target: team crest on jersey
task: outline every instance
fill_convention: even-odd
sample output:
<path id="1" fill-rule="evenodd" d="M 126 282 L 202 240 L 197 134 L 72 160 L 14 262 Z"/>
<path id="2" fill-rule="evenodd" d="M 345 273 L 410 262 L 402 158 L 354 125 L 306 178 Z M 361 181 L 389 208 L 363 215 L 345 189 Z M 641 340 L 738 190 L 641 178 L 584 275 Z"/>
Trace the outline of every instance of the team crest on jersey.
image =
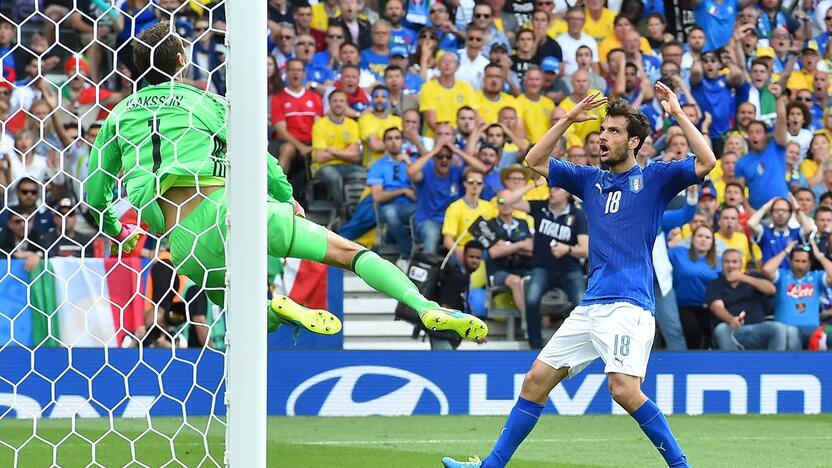
<path id="1" fill-rule="evenodd" d="M 633 175 L 629 177 L 629 188 L 631 192 L 636 193 L 640 192 L 643 188 L 644 185 L 643 181 L 643 177 L 642 173 L 637 175 Z"/>

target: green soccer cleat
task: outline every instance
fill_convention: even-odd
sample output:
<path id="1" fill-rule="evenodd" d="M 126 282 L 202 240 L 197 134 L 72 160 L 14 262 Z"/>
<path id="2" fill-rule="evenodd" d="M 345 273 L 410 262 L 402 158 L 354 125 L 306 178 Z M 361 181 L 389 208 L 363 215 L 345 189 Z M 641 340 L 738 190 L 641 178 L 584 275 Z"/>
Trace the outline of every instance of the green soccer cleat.
<path id="1" fill-rule="evenodd" d="M 310 309 L 298 304 L 286 296 L 282 295 L 277 295 L 272 300 L 269 308 L 271 313 L 268 316 L 268 332 L 274 332 L 282 322 L 293 325 L 301 329 L 305 329 L 313 333 L 325 335 L 331 335 L 339 333 L 342 328 L 342 323 L 338 318 L 328 311 L 319 309 Z"/>
<path id="2" fill-rule="evenodd" d="M 472 315 L 464 313 L 455 310 L 437 306 L 436 308 L 426 309 L 420 313 L 420 317 L 424 326 L 429 330 L 436 331 L 451 331 L 455 333 L 462 339 L 468 341 L 483 342 L 488 332 L 488 327 L 482 320 Z"/>
<path id="3" fill-rule="evenodd" d="M 443 466 L 446 468 L 478 468 L 482 466 L 482 463 L 479 457 L 474 456 L 469 458 L 469 462 L 464 462 L 458 461 L 450 457 L 444 457 L 442 460 Z"/>

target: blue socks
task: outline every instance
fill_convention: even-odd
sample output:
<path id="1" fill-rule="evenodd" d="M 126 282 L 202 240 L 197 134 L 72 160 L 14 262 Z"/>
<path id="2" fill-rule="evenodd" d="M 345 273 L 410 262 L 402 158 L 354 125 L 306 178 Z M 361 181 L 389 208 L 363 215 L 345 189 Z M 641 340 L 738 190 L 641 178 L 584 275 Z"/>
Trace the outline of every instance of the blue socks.
<path id="1" fill-rule="evenodd" d="M 514 407 L 510 413 L 503 429 L 491 453 L 482 463 L 482 468 L 504 468 L 518 447 L 535 426 L 545 406 L 519 397 Z"/>
<path id="2" fill-rule="evenodd" d="M 689 467 L 687 460 L 671 431 L 664 415 L 652 400 L 648 399 L 644 404 L 631 415 L 638 423 L 640 427 L 660 453 L 671 468 L 680 467 Z"/>

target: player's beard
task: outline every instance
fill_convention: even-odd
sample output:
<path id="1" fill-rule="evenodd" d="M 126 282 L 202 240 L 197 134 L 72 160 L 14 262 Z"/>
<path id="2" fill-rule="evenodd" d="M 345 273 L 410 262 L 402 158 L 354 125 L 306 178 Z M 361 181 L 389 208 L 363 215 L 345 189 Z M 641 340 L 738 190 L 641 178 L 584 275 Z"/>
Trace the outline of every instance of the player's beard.
<path id="1" fill-rule="evenodd" d="M 615 167 L 628 159 L 629 155 L 629 151 L 626 140 L 620 144 L 607 146 L 609 147 L 605 158 L 602 143 L 601 160 L 602 162 L 607 164 L 611 169 Z"/>

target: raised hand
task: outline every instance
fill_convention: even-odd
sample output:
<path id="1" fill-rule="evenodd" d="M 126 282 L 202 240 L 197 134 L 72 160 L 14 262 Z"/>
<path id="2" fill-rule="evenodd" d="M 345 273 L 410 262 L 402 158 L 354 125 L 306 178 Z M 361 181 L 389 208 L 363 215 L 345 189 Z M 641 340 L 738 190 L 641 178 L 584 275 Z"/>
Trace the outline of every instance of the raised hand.
<path id="1" fill-rule="evenodd" d="M 577 123 L 593 120 L 597 120 L 599 116 L 593 115 L 589 115 L 588 112 L 607 103 L 607 98 L 599 93 L 594 93 L 587 96 L 578 103 L 575 107 L 565 114 L 565 117 L 571 121 Z"/>
<path id="2" fill-rule="evenodd" d="M 663 83 L 657 82 L 655 86 L 655 94 L 663 108 L 668 114 L 676 116 L 677 115 L 684 114 L 679 103 L 677 95 L 668 87 Z"/>

